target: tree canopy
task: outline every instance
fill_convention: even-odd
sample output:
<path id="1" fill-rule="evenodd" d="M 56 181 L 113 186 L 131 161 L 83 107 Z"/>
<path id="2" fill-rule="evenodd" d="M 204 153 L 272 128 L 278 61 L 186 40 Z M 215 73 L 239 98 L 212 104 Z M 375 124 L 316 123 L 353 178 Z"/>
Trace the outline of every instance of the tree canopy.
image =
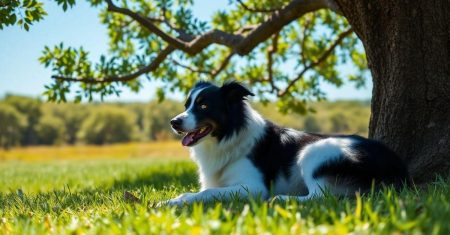
<path id="1" fill-rule="evenodd" d="M 100 9 L 99 18 L 108 30 L 109 41 L 109 52 L 99 58 L 90 58 L 89 52 L 81 47 L 69 46 L 62 43 L 45 47 L 39 62 L 53 71 L 52 79 L 47 86 L 46 96 L 51 100 L 65 101 L 68 93 L 72 92 L 76 93 L 76 101 L 91 100 L 96 93 L 102 98 L 109 95 L 119 95 L 122 89 L 130 89 L 138 92 L 142 83 L 149 81 L 162 81 L 165 87 L 158 87 L 157 96 L 162 99 L 166 92 L 177 91 L 186 92 L 198 79 L 211 80 L 220 83 L 225 80 L 235 79 L 249 84 L 261 101 L 268 101 L 277 98 L 278 106 L 283 112 L 294 111 L 302 113 L 307 111 L 306 102 L 310 100 L 320 100 L 326 97 L 320 85 L 325 82 L 339 87 L 346 81 L 354 82 L 356 86 L 364 85 L 367 68 L 365 56 L 362 46 L 346 20 L 341 16 L 336 5 L 326 0 L 257 0 L 231 0 L 229 9 L 216 11 L 209 22 L 198 20 L 192 12 L 194 0 L 146 0 L 114 1 L 88 0 L 92 6 Z M 36 20 L 40 20 L 45 13 L 39 1 L 14 1 L 17 6 L 11 12 L 25 11 L 27 25 Z M 65 10 L 75 6 L 75 0 L 55 0 Z M 16 17 L 10 16 L 7 25 L 16 23 L 28 30 Z M 346 75 L 339 72 L 344 67 L 352 73 Z M 8 7 L 1 7 L 2 11 L 8 11 Z"/>
<path id="2" fill-rule="evenodd" d="M 6 26 L 17 25 L 24 28 L 28 32 L 30 25 L 41 20 L 47 14 L 43 7 L 43 3 L 36 0 L 2 0 L 0 3 L 0 30 Z"/>

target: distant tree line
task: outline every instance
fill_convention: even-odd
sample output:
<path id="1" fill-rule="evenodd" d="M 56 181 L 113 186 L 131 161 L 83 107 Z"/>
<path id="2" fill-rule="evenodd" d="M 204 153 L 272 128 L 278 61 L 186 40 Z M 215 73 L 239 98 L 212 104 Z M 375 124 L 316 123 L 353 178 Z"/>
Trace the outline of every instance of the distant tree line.
<path id="1" fill-rule="evenodd" d="M 172 100 L 166 100 L 160 103 L 156 101 L 145 103 L 90 103 L 86 104 L 62 103 L 46 103 L 34 98 L 12 95 L 8 95 L 0 100 L 0 147 L 9 148 L 14 146 L 80 144 L 94 144 L 98 145 L 134 141 L 153 141 L 179 138 L 170 129 L 168 122 L 171 118 L 182 111 L 183 107 L 180 102 Z M 273 104 L 263 105 L 259 103 L 253 104 L 265 117 L 283 125 L 312 132 L 329 132 L 352 133 L 367 135 L 370 110 L 369 102 L 353 101 L 338 101 L 317 103 L 313 105 L 315 112 L 302 116 L 295 114 L 283 115 L 276 111 L 277 107 Z"/>

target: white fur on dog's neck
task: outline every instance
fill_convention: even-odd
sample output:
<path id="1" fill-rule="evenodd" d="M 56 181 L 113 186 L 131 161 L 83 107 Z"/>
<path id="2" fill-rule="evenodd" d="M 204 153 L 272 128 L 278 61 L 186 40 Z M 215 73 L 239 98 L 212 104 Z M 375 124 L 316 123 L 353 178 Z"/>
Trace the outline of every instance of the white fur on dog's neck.
<path id="1" fill-rule="evenodd" d="M 225 168 L 229 168 L 232 169 L 231 165 L 236 164 L 247 164 L 247 157 L 254 145 L 262 136 L 265 130 L 265 120 L 247 103 L 245 103 L 245 109 L 247 120 L 245 125 L 240 131 L 229 138 L 220 142 L 218 142 L 216 138 L 210 136 L 206 137 L 199 143 L 191 148 L 190 147 L 191 157 L 195 160 L 199 167 L 200 182 L 202 190 L 209 188 L 229 186 L 229 184 L 237 182 L 229 182 L 226 176 L 228 172 L 224 172 Z"/>

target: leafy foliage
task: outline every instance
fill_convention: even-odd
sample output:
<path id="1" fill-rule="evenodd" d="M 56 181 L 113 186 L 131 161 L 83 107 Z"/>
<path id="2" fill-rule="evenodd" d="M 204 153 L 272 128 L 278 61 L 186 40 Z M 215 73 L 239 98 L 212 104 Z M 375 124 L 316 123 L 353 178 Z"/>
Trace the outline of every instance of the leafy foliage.
<path id="1" fill-rule="evenodd" d="M 226 80 L 235 79 L 251 85 L 252 90 L 262 102 L 277 101 L 279 110 L 286 113 L 290 112 L 305 113 L 309 111 L 308 102 L 314 100 L 322 100 L 327 97 L 321 89 L 321 84 L 327 83 L 338 87 L 347 82 L 352 82 L 359 87 L 363 86 L 368 74 L 364 51 L 355 34 L 351 33 L 349 24 L 343 17 L 329 10 L 322 10 L 309 13 L 287 25 L 279 32 L 258 46 L 246 56 L 241 57 L 233 56 L 233 52 L 224 46 L 212 45 L 193 55 L 188 55 L 178 49 L 168 55 L 155 71 L 148 72 L 136 79 L 118 79 L 132 74 L 148 65 L 167 47 L 167 43 L 134 20 L 127 16 L 109 11 L 107 5 L 97 0 L 90 0 L 91 6 L 101 6 L 100 20 L 107 27 L 110 40 L 108 54 L 101 56 L 96 63 L 89 57 L 89 53 L 82 48 L 67 47 L 62 43 L 53 47 L 46 47 L 39 61 L 54 72 L 54 80 L 46 86 L 46 95 L 49 100 L 67 101 L 67 94 L 75 94 L 75 101 L 92 100 L 94 95 L 104 96 L 119 95 L 122 88 L 138 92 L 143 82 L 149 81 L 161 81 L 165 85 L 156 90 L 158 97 L 162 99 L 165 93 L 176 91 L 186 92 L 197 80 L 212 80 L 220 83 Z M 213 29 L 219 29 L 229 33 L 235 33 L 244 27 L 257 25 L 265 21 L 271 12 L 255 12 L 244 8 L 239 2 L 244 3 L 250 9 L 278 9 L 288 4 L 288 0 L 240 1 L 231 1 L 229 11 L 221 10 L 215 13 L 210 22 L 199 21 L 192 13 L 193 1 L 185 0 L 136 0 L 132 1 L 120 1 L 120 6 L 146 17 L 164 32 L 174 36 L 199 35 Z M 75 0 L 57 0 L 64 9 L 75 4 Z M 79 86 L 73 83 L 81 81 Z"/>
<path id="2" fill-rule="evenodd" d="M 43 3 L 37 0 L 2 0 L 0 3 L 0 30 L 7 26 L 17 25 L 23 28 L 28 31 L 31 25 L 35 22 L 41 21 L 46 14 L 47 14 L 43 8 Z M 70 0 L 68 1 L 74 1 Z"/>

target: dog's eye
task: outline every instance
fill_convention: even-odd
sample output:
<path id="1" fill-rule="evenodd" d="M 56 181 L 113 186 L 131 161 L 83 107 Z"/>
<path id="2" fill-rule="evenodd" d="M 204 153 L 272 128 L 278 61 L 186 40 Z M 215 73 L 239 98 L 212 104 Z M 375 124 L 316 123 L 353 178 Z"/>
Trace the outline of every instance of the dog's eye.
<path id="1" fill-rule="evenodd" d="M 207 108 L 207 105 L 203 104 L 199 107 L 204 110 L 205 109 Z"/>

